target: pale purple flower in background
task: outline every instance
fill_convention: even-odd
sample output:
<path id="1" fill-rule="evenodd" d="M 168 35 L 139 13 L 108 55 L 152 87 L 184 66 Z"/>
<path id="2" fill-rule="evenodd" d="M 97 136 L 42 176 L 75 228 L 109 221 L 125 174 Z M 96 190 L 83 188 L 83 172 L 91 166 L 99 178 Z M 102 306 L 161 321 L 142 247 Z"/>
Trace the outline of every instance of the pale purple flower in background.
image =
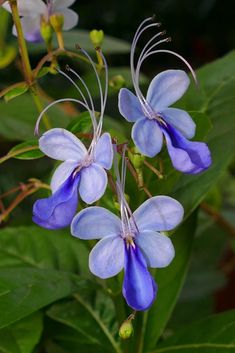
<path id="1" fill-rule="evenodd" d="M 132 130 L 132 138 L 135 144 L 141 153 L 149 157 L 154 157 L 161 151 L 163 143 L 163 137 L 165 137 L 166 145 L 174 168 L 185 173 L 192 174 L 197 174 L 208 168 L 211 164 L 211 159 L 210 152 L 207 145 L 202 142 L 189 141 L 195 134 L 195 123 L 187 112 L 183 110 L 169 107 L 182 97 L 189 85 L 190 81 L 186 73 L 181 70 L 166 70 L 155 76 L 148 89 L 146 99 L 143 95 L 139 86 L 139 77 L 141 65 L 150 56 L 157 53 L 170 53 L 180 58 L 188 67 L 195 79 L 195 75 L 190 65 L 179 55 L 171 51 L 163 49 L 159 50 L 154 50 L 158 45 L 169 40 L 169 38 L 162 39 L 152 44 L 156 38 L 166 33 L 161 31 L 155 35 L 147 42 L 140 55 L 136 64 L 134 62 L 135 49 L 140 36 L 148 28 L 160 25 L 157 23 L 149 23 L 153 20 L 150 18 L 142 22 L 137 31 L 133 40 L 131 51 L 131 70 L 133 83 L 136 95 L 126 88 L 121 89 L 119 95 L 119 111 L 126 120 L 134 123 Z"/>
<path id="2" fill-rule="evenodd" d="M 68 69 L 80 82 L 87 94 L 88 100 L 77 84 L 72 78 L 62 71 L 57 70 L 63 75 L 76 87 L 82 98 L 82 100 L 68 98 L 57 100 L 46 107 L 41 113 L 38 119 L 35 130 L 38 134 L 40 120 L 45 112 L 52 106 L 59 102 L 70 101 L 78 103 L 89 111 L 93 125 L 93 137 L 89 149 L 72 133 L 64 129 L 56 128 L 50 130 L 43 134 L 39 141 L 39 147 L 46 155 L 52 158 L 63 162 L 55 171 L 52 177 L 51 184 L 52 194 L 49 198 L 37 200 L 34 205 L 33 210 L 33 221 L 43 227 L 50 229 L 57 229 L 69 226 L 76 212 L 78 204 L 78 193 L 83 201 L 89 205 L 101 198 L 105 191 L 107 184 L 107 175 L 105 170 L 109 170 L 112 166 L 113 154 L 113 148 L 111 138 L 109 133 L 105 133 L 101 134 L 105 107 L 107 98 L 108 80 L 108 71 L 105 59 L 101 51 L 105 68 L 105 87 L 103 92 L 101 83 L 97 71 L 93 62 L 89 55 L 85 51 L 81 49 L 82 52 L 90 62 L 94 70 L 100 92 L 100 117 L 98 122 L 96 121 L 94 104 L 89 89 L 83 79 L 73 70 L 69 68 Z"/>
<path id="3" fill-rule="evenodd" d="M 25 39 L 30 42 L 39 42 L 43 40 L 40 33 L 41 21 L 43 20 L 47 22 L 49 21 L 49 17 L 54 14 L 59 14 L 63 15 L 64 19 L 63 30 L 69 30 L 76 26 L 78 22 L 78 17 L 77 13 L 68 8 L 77 0 L 47 0 L 46 3 L 41 0 L 19 0 L 17 1 L 20 17 L 21 15 L 21 22 Z M 7 1 L 3 6 L 6 10 L 11 11 L 10 6 Z M 15 27 L 13 27 L 13 34 L 17 35 Z"/>
<path id="4" fill-rule="evenodd" d="M 89 257 L 89 266 L 92 273 L 101 278 L 106 279 L 114 276 L 124 269 L 123 294 L 129 306 L 136 310 L 146 310 L 152 305 L 157 293 L 157 286 L 153 278 L 149 272 L 147 267 L 156 268 L 162 268 L 168 266 L 174 258 L 175 253 L 173 245 L 169 237 L 160 232 L 172 230 L 182 221 L 183 215 L 183 208 L 179 202 L 168 196 L 158 196 L 150 198 L 145 202 L 132 214 L 124 195 L 125 171 L 121 182 L 119 177 L 116 185 L 119 200 L 121 219 L 108 210 L 102 207 L 90 207 L 83 210 L 76 215 L 71 224 L 71 231 L 72 235 L 81 239 L 101 239 L 92 250 Z"/>

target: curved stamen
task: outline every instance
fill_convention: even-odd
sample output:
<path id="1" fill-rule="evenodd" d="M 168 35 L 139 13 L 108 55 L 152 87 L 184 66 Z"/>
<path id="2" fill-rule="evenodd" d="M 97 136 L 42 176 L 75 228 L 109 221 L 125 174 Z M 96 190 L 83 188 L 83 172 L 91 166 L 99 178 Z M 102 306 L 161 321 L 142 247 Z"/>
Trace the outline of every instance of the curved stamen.
<path id="1" fill-rule="evenodd" d="M 82 91 L 72 78 L 66 74 L 66 73 L 59 69 L 57 69 L 58 72 L 70 81 L 80 94 L 83 100 L 87 107 L 87 109 L 90 115 L 92 120 L 93 127 L 94 133 L 96 129 L 96 123 L 95 114 L 93 108 L 91 111 L 91 109 L 87 101 L 87 100 Z"/>
<path id="2" fill-rule="evenodd" d="M 98 50 L 100 55 L 101 55 L 105 70 L 105 83 L 103 99 L 103 108 L 101 111 L 100 119 L 98 124 L 97 133 L 97 138 L 99 138 L 100 134 L 101 134 L 103 122 L 104 112 L 107 100 L 108 92 L 108 67 L 106 59 L 102 52 L 100 48 L 95 49 Z"/>
<path id="3" fill-rule="evenodd" d="M 89 89 L 85 82 L 79 74 L 74 70 L 67 65 L 66 68 L 68 71 L 72 73 L 75 77 L 79 79 L 86 91 L 90 102 L 91 108 L 93 112 L 93 113 L 95 117 L 95 112 L 94 103 Z"/>
<path id="4" fill-rule="evenodd" d="M 100 94 L 100 99 L 101 111 L 104 111 L 104 100 L 102 87 L 98 72 L 92 59 L 88 53 L 83 49 L 77 46 L 77 47 L 87 58 L 91 64 L 95 73 Z"/>
<path id="5" fill-rule="evenodd" d="M 86 109 L 89 110 L 89 106 L 88 108 L 85 103 L 79 100 L 71 98 L 64 98 L 55 101 L 51 103 L 46 107 L 43 109 L 38 118 L 36 122 L 35 127 L 34 133 L 35 135 L 39 135 L 39 128 L 40 122 L 45 112 L 53 106 L 59 103 L 66 102 L 75 102 L 81 105 Z"/>
<path id="6" fill-rule="evenodd" d="M 158 42 L 155 43 L 150 47 L 141 55 L 140 56 L 138 60 L 135 73 L 136 77 L 136 82 L 139 83 L 140 69 L 143 63 L 147 56 L 151 51 L 153 49 L 157 46 L 163 43 L 166 43 L 171 41 L 171 38 L 169 37 L 158 41 Z"/>
<path id="7" fill-rule="evenodd" d="M 154 54 L 163 53 L 168 53 L 173 55 L 177 57 L 182 61 L 183 61 L 186 66 L 187 66 L 190 71 L 192 75 L 196 85 L 198 86 L 198 82 L 196 76 L 196 74 L 192 67 L 188 62 L 186 59 L 185 59 L 179 54 L 173 51 L 169 50 L 162 49 L 160 50 L 156 50 L 149 53 L 145 56 L 145 54 L 143 58 L 142 58 L 140 66 L 143 62 L 148 57 Z"/>
<path id="8" fill-rule="evenodd" d="M 147 49 L 148 49 L 149 45 L 157 38 L 160 36 L 162 36 L 166 34 L 166 33 L 165 29 L 164 31 L 159 32 L 152 37 L 146 44 L 142 50 L 140 55 L 138 61 L 142 58 L 143 54 L 145 54 Z M 154 45 L 157 45 L 158 41 L 157 43 Z"/>

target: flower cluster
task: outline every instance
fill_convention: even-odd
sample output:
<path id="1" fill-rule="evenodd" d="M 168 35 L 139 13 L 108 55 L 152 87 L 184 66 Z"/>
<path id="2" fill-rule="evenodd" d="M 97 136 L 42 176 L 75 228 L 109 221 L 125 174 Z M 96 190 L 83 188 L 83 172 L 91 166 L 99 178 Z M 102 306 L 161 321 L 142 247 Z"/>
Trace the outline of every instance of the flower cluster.
<path id="1" fill-rule="evenodd" d="M 51 229 L 57 229 L 71 225 L 71 234 L 81 239 L 100 239 L 91 252 L 89 259 L 89 266 L 92 273 L 104 279 L 114 276 L 124 269 L 123 295 L 128 305 L 135 310 L 147 310 L 152 304 L 157 294 L 157 285 L 147 268 L 160 268 L 168 266 L 174 258 L 175 252 L 171 240 L 165 232 L 172 230 L 179 225 L 183 218 L 183 207 L 177 200 L 165 195 L 151 197 L 132 213 L 124 194 L 126 173 L 125 148 L 122 154 L 122 168 L 120 174 L 118 166 L 117 147 L 107 132 L 102 133 L 104 112 L 107 99 L 108 79 L 108 71 L 106 61 L 100 49 L 98 50 L 104 64 L 106 76 L 104 90 L 94 63 L 88 53 L 81 49 L 82 52 L 93 67 L 100 93 L 100 118 L 96 119 L 94 104 L 90 91 L 83 79 L 73 70 L 69 68 L 70 75 L 58 70 L 64 76 L 76 87 L 82 99 L 61 99 L 52 103 L 40 114 L 36 127 L 38 133 L 40 120 L 46 110 L 56 103 L 69 100 L 80 104 L 89 112 L 93 126 L 93 137 L 88 148 L 72 133 L 64 129 L 55 128 L 48 131 L 39 139 L 40 149 L 48 156 L 62 162 L 54 172 L 51 182 L 52 196 L 36 201 L 33 208 L 33 220 L 40 226 Z M 158 25 L 149 18 L 141 23 L 135 35 L 131 50 L 131 72 L 136 95 L 124 87 L 119 94 L 119 110 L 126 120 L 133 123 L 132 138 L 140 152 L 149 157 L 153 157 L 159 153 L 165 140 L 173 166 L 181 172 L 193 174 L 201 172 L 210 166 L 211 160 L 209 149 L 204 142 L 189 141 L 195 135 L 195 123 L 186 111 L 169 107 L 179 99 L 186 91 L 190 82 L 186 73 L 181 70 L 167 70 L 157 75 L 150 84 L 146 99 L 140 90 L 139 83 L 140 68 L 144 60 L 152 54 L 167 52 L 180 57 L 187 65 L 195 78 L 194 72 L 188 63 L 176 53 L 166 50 L 156 50 L 156 46 L 169 39 L 164 39 L 154 42 L 163 32 L 158 33 L 145 45 L 135 65 L 135 48 L 140 37 L 146 29 Z M 119 203 L 120 217 L 103 207 L 93 206 L 84 208 L 76 215 L 79 195 L 86 204 L 91 204 L 100 199 L 104 193 L 107 186 L 107 170 L 111 169 L 114 157 L 115 188 Z M 78 79 L 84 90 L 81 90 L 71 75 Z M 55 4 L 62 3 L 57 0 Z"/>

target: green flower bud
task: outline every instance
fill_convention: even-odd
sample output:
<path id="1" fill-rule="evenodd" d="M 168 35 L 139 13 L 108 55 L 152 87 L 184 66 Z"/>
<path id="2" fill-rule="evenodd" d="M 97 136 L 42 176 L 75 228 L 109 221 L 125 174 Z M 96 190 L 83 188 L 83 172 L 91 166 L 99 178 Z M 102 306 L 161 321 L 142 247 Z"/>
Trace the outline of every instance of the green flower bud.
<path id="1" fill-rule="evenodd" d="M 131 162 L 135 169 L 141 169 L 145 160 L 145 156 L 140 153 L 136 147 L 132 147 L 128 152 L 128 156 Z"/>
<path id="2" fill-rule="evenodd" d="M 132 320 L 127 320 L 123 322 L 119 330 L 119 334 L 120 338 L 125 339 L 123 340 L 129 339 L 132 335 L 134 330 L 133 329 Z"/>
<path id="3" fill-rule="evenodd" d="M 52 40 L 53 30 L 50 24 L 50 23 L 43 19 L 42 19 L 40 28 L 40 32 L 42 37 L 46 44 L 50 44 Z"/>
<path id="4" fill-rule="evenodd" d="M 121 75 L 115 75 L 117 76 L 113 76 L 109 81 L 109 86 L 117 90 L 121 89 L 121 88 L 126 86 L 125 78 Z"/>
<path id="5" fill-rule="evenodd" d="M 63 28 L 64 22 L 64 16 L 62 14 L 58 13 L 51 15 L 50 18 L 50 23 L 56 33 L 59 32 L 61 32 Z"/>
<path id="6" fill-rule="evenodd" d="M 100 47 L 102 44 L 104 38 L 104 34 L 103 30 L 97 30 L 95 29 L 90 32 L 90 37 L 92 44 L 93 42 L 94 47 Z"/>

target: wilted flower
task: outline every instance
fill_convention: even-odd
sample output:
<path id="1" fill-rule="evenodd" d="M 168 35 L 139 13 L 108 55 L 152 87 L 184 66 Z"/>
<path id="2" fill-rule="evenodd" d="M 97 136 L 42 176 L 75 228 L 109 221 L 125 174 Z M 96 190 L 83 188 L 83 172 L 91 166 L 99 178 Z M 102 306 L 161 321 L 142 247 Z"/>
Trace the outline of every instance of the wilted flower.
<path id="1" fill-rule="evenodd" d="M 101 207 L 90 207 L 83 210 L 76 215 L 73 220 L 71 226 L 71 231 L 72 235 L 81 239 L 101 239 L 95 246 L 91 252 L 89 258 L 89 266 L 92 273 L 101 278 L 105 279 L 114 276 L 124 269 L 123 294 L 129 306 L 136 310 L 145 310 L 149 308 L 155 299 L 157 290 L 156 283 L 146 267 L 159 268 L 168 266 L 171 262 L 175 254 L 173 245 L 169 237 L 161 233 L 162 232 L 174 229 L 181 221 L 183 217 L 183 208 L 179 202 L 170 197 L 164 196 L 159 196 L 153 197 L 145 202 L 132 214 L 124 195 L 124 180 L 117 182 L 117 190 L 120 206 L 121 219 L 106 209 Z"/>
<path id="2" fill-rule="evenodd" d="M 133 84 L 136 92 L 136 96 L 129 90 L 125 88 L 121 89 L 119 95 L 119 108 L 120 112 L 127 121 L 135 123 L 132 129 L 132 138 L 140 152 L 149 157 L 153 157 L 159 153 L 162 148 L 163 140 L 164 135 L 169 155 L 173 165 L 176 169 L 185 173 L 194 174 L 201 172 L 209 167 L 211 163 L 210 152 L 206 144 L 201 142 L 189 141 L 195 134 L 195 124 L 187 112 L 183 110 L 168 107 L 181 98 L 189 86 L 190 81 L 186 73 L 181 70 L 167 70 L 155 76 L 149 86 L 146 98 L 143 95 L 139 86 L 139 76 L 141 66 L 145 59 L 154 54 L 159 53 L 170 53 L 178 57 L 184 61 L 190 69 L 194 77 L 194 73 L 189 64 L 180 55 L 168 50 L 154 50 L 161 42 L 167 42 L 169 38 L 160 40 L 153 44 L 154 39 L 166 33 L 161 31 L 151 38 L 144 47 L 135 66 L 134 61 L 135 50 L 139 38 L 144 31 L 150 27 L 160 25 L 156 23 L 147 24 L 153 19 L 150 18 L 142 22 L 137 31 L 133 40 L 131 51 L 131 68 Z"/>
<path id="3" fill-rule="evenodd" d="M 36 127 L 36 131 L 38 131 L 39 122 L 45 111 L 58 102 L 69 100 L 79 103 L 89 111 L 92 119 L 94 134 L 88 151 L 83 143 L 72 133 L 64 129 L 57 128 L 47 131 L 39 140 L 39 147 L 46 155 L 52 158 L 63 162 L 55 171 L 52 177 L 51 184 L 52 194 L 49 198 L 37 200 L 34 205 L 33 210 L 33 218 L 34 222 L 48 229 L 58 229 L 69 225 L 76 212 L 78 203 L 78 191 L 83 202 L 90 204 L 98 200 L 104 194 L 107 184 L 107 175 L 104 169 L 108 170 L 112 167 L 113 153 L 112 142 L 109 134 L 105 133 L 101 135 L 104 110 L 107 97 L 107 65 L 106 68 L 106 83 L 104 95 L 101 89 L 101 113 L 99 123 L 96 122 L 94 106 L 89 90 L 85 83 L 76 72 L 71 69 L 70 70 L 83 84 L 88 94 L 90 100 L 90 104 L 81 92 L 83 101 L 75 99 L 61 99 L 50 104 L 40 115 Z M 66 77 L 75 85 L 80 92 L 79 88 L 70 76 L 59 70 Z M 95 71 L 100 89 L 102 88 L 97 72 Z M 87 53 L 83 51 L 93 66 L 94 65 Z M 103 59 L 106 66 L 106 62 L 103 56 Z"/>
<path id="4" fill-rule="evenodd" d="M 63 16 L 63 30 L 69 30 L 74 27 L 75 27 L 78 21 L 78 15 L 72 10 L 67 7 L 71 6 L 76 0 L 47 0 L 46 3 L 41 0 L 18 0 L 17 3 L 19 11 L 21 17 L 21 22 L 24 34 L 25 40 L 32 42 L 38 42 L 42 41 L 42 37 L 40 32 L 41 26 L 42 21 L 49 23 L 50 16 L 55 14 L 59 14 Z M 11 11 L 10 6 L 7 1 L 3 6 L 6 10 Z M 17 35 L 15 27 L 13 27 L 13 34 Z"/>

